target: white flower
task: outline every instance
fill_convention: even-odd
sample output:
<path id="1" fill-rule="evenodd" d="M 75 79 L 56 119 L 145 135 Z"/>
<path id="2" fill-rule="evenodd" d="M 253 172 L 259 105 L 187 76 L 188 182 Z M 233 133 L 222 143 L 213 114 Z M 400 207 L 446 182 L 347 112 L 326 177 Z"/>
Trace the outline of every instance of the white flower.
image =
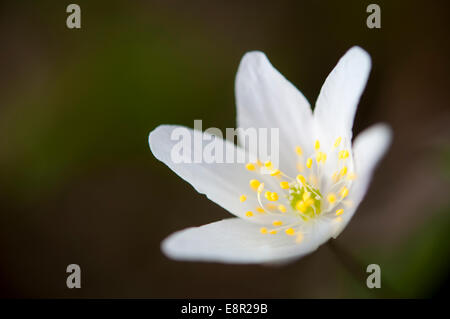
<path id="1" fill-rule="evenodd" d="M 243 57 L 238 70 L 235 86 L 237 109 L 237 126 L 241 128 L 280 128 L 280 157 L 279 171 L 272 168 L 270 162 L 241 164 L 177 164 L 171 161 L 170 152 L 176 141 L 171 140 L 171 131 L 178 126 L 158 126 L 149 136 L 150 148 L 156 158 L 163 162 L 198 191 L 237 217 L 226 219 L 199 227 L 190 228 L 174 233 L 163 241 L 162 250 L 169 257 L 180 260 L 214 261 L 228 263 L 271 263 L 286 262 L 312 252 L 332 237 L 336 238 L 350 220 L 367 190 L 375 166 L 387 149 L 391 138 L 391 131 L 386 125 L 378 124 L 364 131 L 351 144 L 353 119 L 372 64 L 369 55 L 360 47 L 352 47 L 341 59 L 326 80 L 320 92 L 314 113 L 304 96 L 272 66 L 264 54 L 260 52 L 249 52 Z M 273 174 L 261 174 L 262 166 L 273 170 Z M 172 214 L 193 214 L 188 208 L 182 212 L 165 212 Z M 247 152 L 238 146 L 233 146 L 237 152 Z"/>

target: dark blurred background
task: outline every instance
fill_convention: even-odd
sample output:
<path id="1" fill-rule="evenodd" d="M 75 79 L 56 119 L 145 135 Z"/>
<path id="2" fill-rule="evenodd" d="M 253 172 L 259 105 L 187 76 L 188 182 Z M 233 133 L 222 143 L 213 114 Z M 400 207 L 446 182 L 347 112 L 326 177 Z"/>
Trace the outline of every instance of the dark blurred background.
<path id="1" fill-rule="evenodd" d="M 381 29 L 367 29 L 367 1 L 98 1 L 76 0 L 81 8 L 81 29 L 67 29 L 66 24 L 68 1 L 1 1 L 0 10 L 0 297 L 172 297 L 335 298 L 423 297 L 442 296 L 448 288 L 450 261 L 450 216 L 449 181 L 450 177 L 449 4 L 443 1 L 376 1 L 381 7 Z M 382 121 L 391 124 L 395 133 L 392 148 L 379 166 L 367 195 L 350 224 L 333 245 L 326 244 L 310 255 L 285 267 L 246 266 L 175 262 L 162 255 L 159 242 L 173 231 L 230 217 L 229 213 L 206 199 L 153 157 L 147 143 L 148 133 L 159 124 L 180 124 L 192 127 L 194 119 L 203 119 L 203 127 L 235 128 L 234 79 L 240 59 L 245 52 L 257 49 L 265 52 L 275 67 L 297 86 L 313 105 L 325 78 L 345 51 L 353 45 L 360 45 L 372 55 L 373 69 L 355 119 L 355 134 L 372 124 Z M 382 289 L 369 290 L 365 284 L 365 266 L 372 263 L 380 264 L 382 272 Z M 82 289 L 66 288 L 66 266 L 72 263 L 80 264 L 82 272 Z"/>

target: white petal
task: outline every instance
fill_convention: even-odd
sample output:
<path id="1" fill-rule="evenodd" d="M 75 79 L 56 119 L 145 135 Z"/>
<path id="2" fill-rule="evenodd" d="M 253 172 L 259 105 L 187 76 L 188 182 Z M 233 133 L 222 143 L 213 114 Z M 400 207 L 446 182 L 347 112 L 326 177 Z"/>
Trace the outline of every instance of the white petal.
<path id="1" fill-rule="evenodd" d="M 276 179 L 267 175 L 261 175 L 247 170 L 244 163 L 183 163 L 175 163 L 171 155 L 172 149 L 180 141 L 171 139 L 171 134 L 175 129 L 184 130 L 191 136 L 191 147 L 188 152 L 193 155 L 188 157 L 193 161 L 194 147 L 194 130 L 184 127 L 179 126 L 161 125 L 151 132 L 149 138 L 149 142 L 151 150 L 155 157 L 164 163 L 182 178 L 188 182 L 201 194 L 205 194 L 208 198 L 233 214 L 240 217 L 245 218 L 257 223 L 272 223 L 273 217 L 257 213 L 255 209 L 258 205 L 256 198 L 256 192 L 250 188 L 249 183 L 250 179 L 257 179 L 262 182 L 265 182 L 266 188 L 272 187 L 271 192 L 277 188 Z M 235 147 L 232 143 L 219 139 L 227 146 L 227 150 L 233 150 L 236 154 L 240 154 L 245 157 L 245 152 L 241 149 Z M 239 199 L 242 194 L 247 195 L 247 200 L 242 203 Z M 245 216 L 247 211 L 252 211 L 254 215 L 250 218 Z M 289 216 L 279 219 L 289 223 Z M 206 146 L 211 141 L 203 141 L 201 145 Z"/>
<path id="2" fill-rule="evenodd" d="M 387 125 L 381 124 L 377 124 L 361 132 L 355 139 L 353 146 L 353 152 L 355 169 L 357 177 L 351 188 L 348 199 L 351 203 L 351 208 L 345 211 L 342 217 L 342 221 L 339 228 L 333 236 L 335 239 L 345 227 L 350 220 L 367 191 L 369 185 L 376 165 L 386 152 L 391 142 L 392 136 L 391 130 Z"/>
<path id="3" fill-rule="evenodd" d="M 360 47 L 352 47 L 339 61 L 337 65 L 329 75 L 321 89 L 314 112 L 314 116 L 316 124 L 317 135 L 323 145 L 327 147 L 339 136 L 351 142 L 353 121 L 359 100 L 367 81 L 371 66 L 371 60 L 369 54 Z"/>
<path id="4" fill-rule="evenodd" d="M 311 107 L 303 94 L 272 66 L 263 52 L 248 52 L 242 59 L 236 76 L 235 89 L 237 109 L 237 126 L 243 128 L 279 128 L 280 142 L 280 168 L 288 172 L 295 172 L 296 162 L 295 146 L 300 146 L 308 152 L 312 150 L 311 136 L 313 131 L 313 121 Z"/>
<path id="5" fill-rule="evenodd" d="M 193 261 L 211 261 L 227 263 L 276 263 L 289 261 L 307 254 L 313 251 L 330 238 L 331 223 L 311 223 L 311 229 L 305 234 L 302 243 L 295 243 L 295 236 L 289 236 L 281 232 L 274 235 L 260 233 L 258 226 L 238 218 L 231 218 L 198 227 L 190 228 L 174 233 L 164 240 L 161 246 L 164 253 L 171 259 Z"/>

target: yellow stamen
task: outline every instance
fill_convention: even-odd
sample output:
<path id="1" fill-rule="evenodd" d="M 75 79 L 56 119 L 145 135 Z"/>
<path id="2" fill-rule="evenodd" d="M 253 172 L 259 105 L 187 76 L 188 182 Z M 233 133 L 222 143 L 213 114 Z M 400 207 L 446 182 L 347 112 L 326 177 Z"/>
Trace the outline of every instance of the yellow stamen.
<path id="1" fill-rule="evenodd" d="M 257 206 L 256 211 L 260 213 L 264 213 L 265 211 L 262 207 L 258 207 Z"/>
<path id="2" fill-rule="evenodd" d="M 260 227 L 260 231 L 262 234 L 266 234 L 267 232 L 267 228 L 266 227 L 262 227 L 261 229 Z"/>
<path id="3" fill-rule="evenodd" d="M 296 146 L 295 150 L 297 154 L 297 155 L 301 156 L 303 153 L 302 148 L 300 146 Z"/>
<path id="4" fill-rule="evenodd" d="M 245 215 L 248 217 L 252 217 L 253 215 L 254 214 L 250 211 L 248 211 L 248 213 L 247 211 Z"/>
<path id="5" fill-rule="evenodd" d="M 249 184 L 252 189 L 256 191 L 257 191 L 259 186 L 260 186 L 260 182 L 257 180 L 254 179 L 250 180 Z"/>
<path id="6" fill-rule="evenodd" d="M 269 174 L 272 176 L 276 176 L 281 174 L 281 171 L 277 169 L 275 170 L 274 170 Z"/>
<path id="7" fill-rule="evenodd" d="M 276 192 L 272 192 L 271 195 L 271 200 L 273 201 L 277 201 L 278 199 L 279 198 L 277 193 Z"/>
<path id="8" fill-rule="evenodd" d="M 334 147 L 334 148 L 338 147 L 341 142 L 342 139 L 343 138 L 339 137 L 335 140 Z"/>
<path id="9" fill-rule="evenodd" d="M 316 140 L 315 143 L 314 147 L 316 151 L 317 150 L 320 149 L 320 144 L 319 140 Z"/>
<path id="10" fill-rule="evenodd" d="M 355 180 L 357 176 L 356 175 L 355 173 L 349 173 L 347 176 L 348 179 L 351 180 Z"/>
<path id="11" fill-rule="evenodd" d="M 300 174 L 298 175 L 297 176 L 297 180 L 303 184 L 304 185 L 306 185 L 306 180 L 304 176 Z"/>
<path id="12" fill-rule="evenodd" d="M 346 197 L 349 193 L 349 192 L 348 188 L 344 186 L 344 187 L 341 188 L 340 193 L 340 194 L 342 198 Z"/>
<path id="13" fill-rule="evenodd" d="M 332 204 L 336 201 L 336 195 L 334 193 L 330 193 L 327 197 L 328 202 Z"/>
<path id="14" fill-rule="evenodd" d="M 271 161 L 266 161 L 264 164 L 264 165 L 267 169 L 271 170 L 273 169 L 273 165 Z"/>
<path id="15" fill-rule="evenodd" d="M 273 226 L 282 226 L 283 223 L 281 221 L 277 220 L 276 220 L 272 222 Z"/>
<path id="16" fill-rule="evenodd" d="M 311 168 L 312 166 L 312 159 L 310 158 L 308 158 L 306 162 L 306 164 L 307 168 Z"/>
<path id="17" fill-rule="evenodd" d="M 250 163 L 246 164 L 246 166 L 247 170 L 251 171 L 255 170 L 255 165 L 253 163 Z"/>
<path id="18" fill-rule="evenodd" d="M 285 230 L 285 232 L 286 234 L 291 236 L 295 234 L 295 232 L 293 228 L 289 228 Z"/>
<path id="19" fill-rule="evenodd" d="M 346 175 L 348 170 L 347 166 L 344 166 L 340 171 L 339 175 L 341 176 L 339 177 L 342 177 Z"/>
<path id="20" fill-rule="evenodd" d="M 280 183 L 280 187 L 283 189 L 289 189 L 289 183 L 285 181 L 281 182 Z"/>
<path id="21" fill-rule="evenodd" d="M 276 205 L 272 203 L 268 203 L 267 205 L 266 203 L 266 209 L 271 211 L 276 209 Z"/>
<path id="22" fill-rule="evenodd" d="M 339 216 L 343 214 L 344 213 L 344 209 L 340 209 L 336 210 L 336 214 L 335 212 L 336 216 Z"/>
<path id="23" fill-rule="evenodd" d="M 273 235 L 277 233 L 277 231 L 275 230 L 271 230 L 269 233 Z"/>
<path id="24" fill-rule="evenodd" d="M 279 205 L 278 208 L 280 212 L 285 213 L 287 210 L 285 206 L 283 205 Z"/>
<path id="25" fill-rule="evenodd" d="M 245 202 L 247 198 L 246 195 L 241 195 L 240 198 L 240 202 Z"/>
<path id="26" fill-rule="evenodd" d="M 301 243 L 303 240 L 303 235 L 302 233 L 298 233 L 296 239 L 296 241 L 297 243 Z"/>
<path id="27" fill-rule="evenodd" d="M 297 170 L 300 172 L 303 172 L 304 168 L 303 164 L 301 163 L 297 163 L 296 168 L 297 166 Z"/>

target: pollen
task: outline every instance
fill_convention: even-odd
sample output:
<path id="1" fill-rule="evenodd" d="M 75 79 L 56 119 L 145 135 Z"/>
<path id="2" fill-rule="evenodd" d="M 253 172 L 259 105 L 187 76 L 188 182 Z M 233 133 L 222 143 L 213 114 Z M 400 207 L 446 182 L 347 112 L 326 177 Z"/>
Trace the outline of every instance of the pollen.
<path id="1" fill-rule="evenodd" d="M 306 180 L 304 176 L 300 174 L 298 176 L 297 174 L 297 179 L 301 184 L 306 185 Z"/>
<path id="2" fill-rule="evenodd" d="M 285 232 L 286 234 L 291 236 L 295 234 L 295 230 L 293 228 L 289 228 L 285 230 Z"/>
<path id="3" fill-rule="evenodd" d="M 245 202 L 247 198 L 246 195 L 241 195 L 239 199 L 240 199 L 240 202 Z"/>
<path id="4" fill-rule="evenodd" d="M 349 157 L 349 153 L 348 150 L 341 150 L 340 152 L 339 150 L 338 157 L 340 159 L 345 159 Z"/>
<path id="5" fill-rule="evenodd" d="M 320 144 L 319 140 L 316 140 L 314 146 L 315 150 L 319 150 L 320 148 Z"/>
<path id="6" fill-rule="evenodd" d="M 296 152 L 298 156 L 302 156 L 303 152 L 302 148 L 300 146 L 296 146 L 295 151 Z"/>
<path id="7" fill-rule="evenodd" d="M 336 200 L 336 195 L 334 193 L 330 193 L 327 197 L 328 202 L 331 204 L 333 204 Z"/>
<path id="8" fill-rule="evenodd" d="M 279 204 L 278 209 L 280 212 L 285 213 L 287 210 L 285 206 L 284 205 L 280 205 Z"/>
<path id="9" fill-rule="evenodd" d="M 311 168 L 312 167 L 312 163 L 313 163 L 311 158 L 308 158 L 306 162 L 306 164 L 307 168 Z"/>
<path id="10" fill-rule="evenodd" d="M 289 189 L 289 182 L 283 181 L 284 182 L 280 182 L 280 187 L 283 189 Z"/>
<path id="11" fill-rule="evenodd" d="M 255 210 L 260 213 L 264 213 L 265 211 L 262 207 L 258 206 Z"/>
<path id="12" fill-rule="evenodd" d="M 266 191 L 265 194 L 265 198 L 270 201 L 277 201 L 278 199 L 278 194 L 276 192 L 272 192 Z"/>
<path id="13" fill-rule="evenodd" d="M 338 216 L 342 215 L 344 213 L 344 209 L 340 209 L 336 210 L 336 211 L 335 215 Z"/>
<path id="14" fill-rule="evenodd" d="M 267 169 L 271 170 L 273 169 L 273 165 L 271 161 L 266 161 L 264 164 L 264 165 Z"/>
<path id="15" fill-rule="evenodd" d="M 344 187 L 341 188 L 340 193 L 339 193 L 342 198 L 346 198 L 344 197 L 348 196 L 349 192 L 348 188 L 344 186 Z"/>
<path id="16" fill-rule="evenodd" d="M 334 144 L 334 148 L 337 148 L 340 144 L 342 139 L 343 138 L 339 137 L 335 140 Z"/>
<path id="17" fill-rule="evenodd" d="M 277 233 L 277 231 L 275 230 L 271 230 L 269 233 L 273 235 Z"/>
<path id="18" fill-rule="evenodd" d="M 245 215 L 248 217 L 252 217 L 253 216 L 253 212 L 249 211 L 248 212 L 247 211 Z"/>
<path id="19" fill-rule="evenodd" d="M 342 177 L 346 175 L 348 170 L 347 166 L 344 166 L 340 171 L 339 175 L 341 176 L 339 177 Z"/>
<path id="20" fill-rule="evenodd" d="M 260 186 L 260 182 L 258 180 L 254 179 L 251 179 L 249 183 L 251 188 L 256 191 L 257 191 L 259 186 Z"/>
<path id="21" fill-rule="evenodd" d="M 252 163 L 248 163 L 247 165 L 246 163 L 246 169 L 250 171 L 256 170 L 255 169 L 255 165 Z"/>
<path id="22" fill-rule="evenodd" d="M 272 176 L 277 176 L 281 174 L 281 171 L 277 169 L 273 170 L 270 174 Z"/>
<path id="23" fill-rule="evenodd" d="M 283 223 L 281 221 L 277 220 L 273 221 L 272 225 L 275 226 L 282 226 Z"/>
<path id="24" fill-rule="evenodd" d="M 261 235 L 262 234 L 266 234 L 268 231 L 266 227 L 264 227 L 260 228 Z"/>

